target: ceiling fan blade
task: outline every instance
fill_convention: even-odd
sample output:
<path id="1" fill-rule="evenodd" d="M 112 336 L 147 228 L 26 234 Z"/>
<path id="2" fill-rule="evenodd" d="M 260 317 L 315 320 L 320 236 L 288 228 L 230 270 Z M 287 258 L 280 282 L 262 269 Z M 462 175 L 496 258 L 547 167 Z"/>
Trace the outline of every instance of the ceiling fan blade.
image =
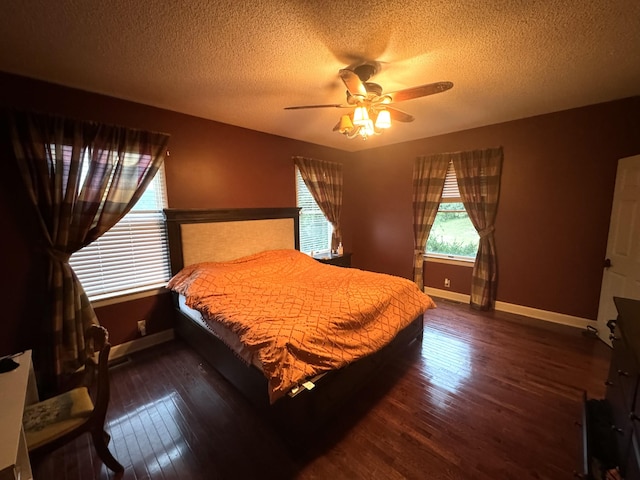
<path id="1" fill-rule="evenodd" d="M 352 95 L 356 95 L 366 97 L 367 95 L 367 91 L 364 85 L 356 73 L 350 70 L 346 69 L 339 70 L 339 74 L 344 83 L 347 88 L 348 92 Z"/>
<path id="2" fill-rule="evenodd" d="M 386 95 L 390 96 L 394 103 L 431 95 L 443 92 L 452 88 L 454 84 L 451 82 L 436 82 L 438 83 L 427 84 L 415 87 L 409 88 L 394 92 L 386 93 Z"/>
<path id="3" fill-rule="evenodd" d="M 353 106 L 351 105 L 337 104 L 323 104 L 319 105 L 312 105 L 298 106 L 294 106 L 284 107 L 285 110 L 309 109 L 320 108 L 353 108 Z"/>
<path id="4" fill-rule="evenodd" d="M 407 113 L 392 107 L 387 106 L 386 108 L 389 112 L 392 120 L 402 122 L 411 122 L 415 120 L 415 117 Z"/>

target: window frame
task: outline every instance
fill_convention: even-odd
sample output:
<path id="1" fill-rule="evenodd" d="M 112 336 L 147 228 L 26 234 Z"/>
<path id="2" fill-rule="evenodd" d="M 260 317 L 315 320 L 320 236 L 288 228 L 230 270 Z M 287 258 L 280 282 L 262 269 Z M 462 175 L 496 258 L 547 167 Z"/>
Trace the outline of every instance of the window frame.
<path id="1" fill-rule="evenodd" d="M 444 211 L 449 212 L 452 210 L 441 210 L 442 204 L 453 203 L 463 203 L 458 186 L 453 161 L 449 161 L 442 194 L 436 215 Z M 458 255 L 435 253 L 427 251 L 428 238 L 425 247 L 425 252 L 423 256 L 425 260 L 436 263 L 443 263 L 464 266 L 472 267 L 475 262 L 477 254 L 473 257 Z M 456 210 L 453 212 L 461 212 L 461 210 Z M 466 214 L 466 207 L 464 211 Z"/>
<path id="2" fill-rule="evenodd" d="M 298 166 L 295 166 L 296 200 L 296 205 L 300 210 L 300 251 L 309 254 L 329 253 L 331 250 L 331 242 L 333 231 L 333 225 L 331 224 L 317 204 L 302 177 Z M 310 250 L 306 252 L 303 249 L 303 243 L 302 239 L 303 235 L 303 224 L 302 217 L 304 214 L 304 207 L 301 207 L 300 202 L 300 189 L 305 189 L 308 199 L 313 205 L 314 213 L 321 213 L 327 225 L 328 234 L 327 237 L 326 247 L 318 250 Z"/>
<path id="3" fill-rule="evenodd" d="M 157 210 L 135 210 L 134 206 L 113 228 L 124 222 L 132 223 L 132 217 L 138 216 L 143 217 L 142 221 L 147 223 L 157 221 L 160 228 L 154 232 L 154 236 L 161 231 L 161 235 L 153 237 L 161 242 L 162 246 L 159 252 L 164 258 L 164 275 L 156 281 L 142 285 L 130 286 L 102 293 L 86 293 L 94 307 L 103 306 L 156 295 L 165 291 L 165 285 L 171 276 L 168 238 L 163 210 L 168 207 L 166 188 L 166 178 L 163 163 L 147 187 L 156 186 L 156 200 L 160 205 L 156 204 Z M 97 242 L 110 234 L 108 230 L 103 236 L 77 252 L 72 257 L 79 252 L 92 246 L 97 246 Z M 69 261 L 84 288 L 84 284 L 81 276 L 86 274 L 79 274 L 72 260 Z M 135 240 L 136 230 L 132 230 L 129 238 Z M 91 256 L 82 260 L 85 264 L 91 261 Z M 103 260 L 99 259 L 97 264 L 102 266 Z M 161 267 L 152 267 L 160 271 Z"/>

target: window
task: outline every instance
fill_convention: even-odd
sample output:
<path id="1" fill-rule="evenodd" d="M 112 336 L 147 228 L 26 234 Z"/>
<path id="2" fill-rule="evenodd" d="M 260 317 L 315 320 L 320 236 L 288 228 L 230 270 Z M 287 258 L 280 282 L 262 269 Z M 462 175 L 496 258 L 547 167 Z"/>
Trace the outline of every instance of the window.
<path id="1" fill-rule="evenodd" d="M 161 167 L 135 206 L 111 229 L 95 241 L 72 255 L 70 262 L 90 300 L 94 301 L 125 294 L 138 292 L 164 286 L 170 277 L 170 271 L 166 231 L 162 210 L 167 206 L 164 173 L 164 167 Z"/>
<path id="2" fill-rule="evenodd" d="M 477 253 L 479 237 L 468 215 L 462 202 L 458 188 L 454 167 L 450 161 L 447 172 L 442 196 L 438 211 L 427 241 L 426 251 L 429 256 L 443 257 L 464 260 L 474 259 Z"/>
<path id="3" fill-rule="evenodd" d="M 331 238 L 333 230 L 331 223 L 328 221 L 318 206 L 303 180 L 298 168 L 296 166 L 296 180 L 297 206 L 301 207 L 300 218 L 300 251 L 306 253 L 323 251 L 330 252 L 331 244 Z"/>

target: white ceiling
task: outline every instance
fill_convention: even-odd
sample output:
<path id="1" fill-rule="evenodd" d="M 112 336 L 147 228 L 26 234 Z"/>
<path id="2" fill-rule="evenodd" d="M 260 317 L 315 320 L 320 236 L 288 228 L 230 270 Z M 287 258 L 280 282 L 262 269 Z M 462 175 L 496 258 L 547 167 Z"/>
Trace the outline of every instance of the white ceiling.
<path id="1" fill-rule="evenodd" d="M 406 141 L 640 94 L 640 0 L 370 0 L 366 1 L 262 0 L 244 1 L 170 0 L 3 0 L 0 4 L 0 70 L 185 113 L 251 129 L 351 151 Z M 439 81 L 454 82 L 452 91 L 399 103 L 397 107 L 417 117 L 413 123 L 395 123 L 389 131 L 364 141 L 348 139 L 332 130 L 342 110 L 330 109 L 284 111 L 284 106 L 343 102 L 346 94 L 337 70 L 363 60 L 378 60 L 383 69 L 372 79 L 388 92 Z"/>

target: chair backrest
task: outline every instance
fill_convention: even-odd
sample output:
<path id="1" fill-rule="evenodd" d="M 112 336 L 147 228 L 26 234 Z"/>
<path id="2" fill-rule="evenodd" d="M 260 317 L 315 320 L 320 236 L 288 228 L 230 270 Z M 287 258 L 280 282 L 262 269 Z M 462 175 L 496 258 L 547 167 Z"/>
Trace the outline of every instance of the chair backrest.
<path id="1" fill-rule="evenodd" d="M 94 402 L 94 411 L 92 415 L 97 421 L 104 422 L 109 401 L 110 391 L 108 364 L 109 354 L 111 346 L 108 340 L 108 332 L 104 327 L 96 325 L 92 325 L 87 330 L 85 334 L 85 342 L 89 353 L 94 352 L 99 352 L 98 357 L 98 363 L 95 362 L 94 355 L 88 355 L 85 363 L 85 367 L 92 384 L 95 383 L 97 387 Z"/>

